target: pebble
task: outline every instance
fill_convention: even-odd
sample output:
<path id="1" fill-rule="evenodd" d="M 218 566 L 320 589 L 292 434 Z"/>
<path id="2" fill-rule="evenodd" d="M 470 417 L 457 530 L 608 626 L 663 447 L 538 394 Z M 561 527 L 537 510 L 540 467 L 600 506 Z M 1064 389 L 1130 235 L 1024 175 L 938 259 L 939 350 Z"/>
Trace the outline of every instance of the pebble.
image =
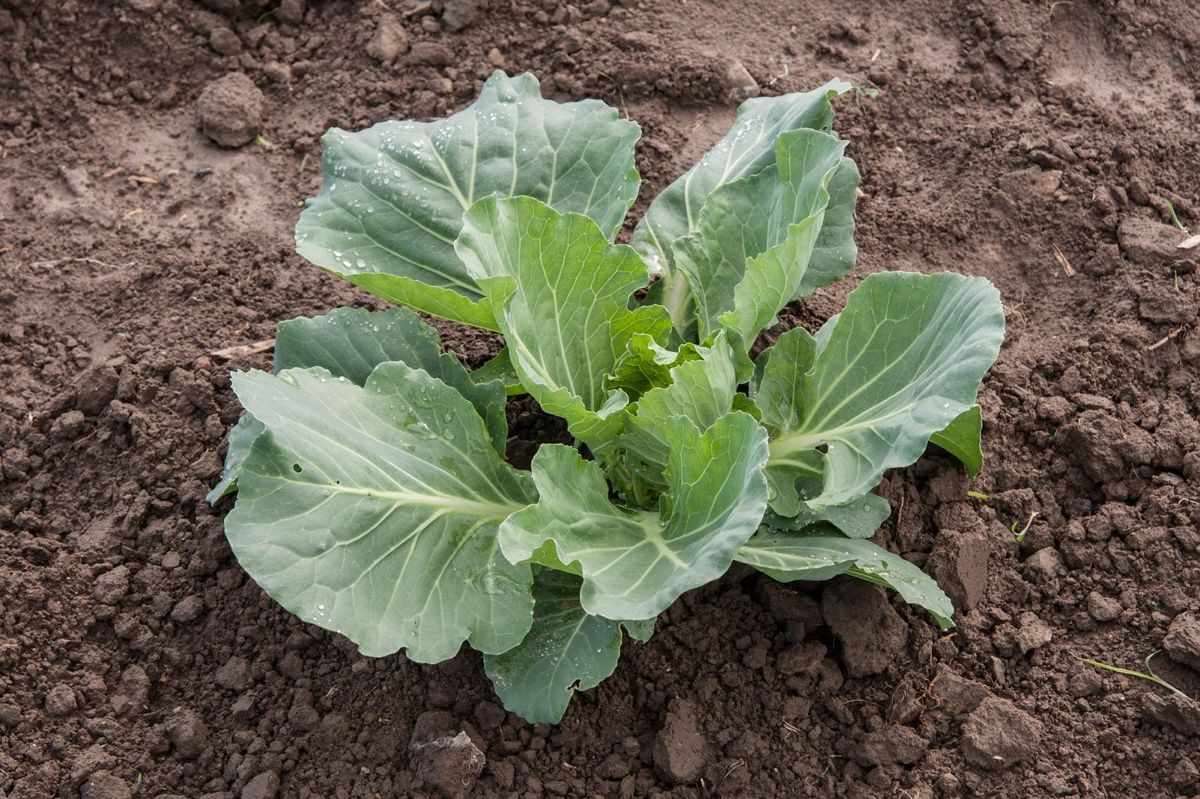
<path id="1" fill-rule="evenodd" d="M 391 63 L 408 49 L 409 41 L 409 34 L 397 16 L 389 13 L 380 14 L 374 34 L 366 46 L 366 51 L 369 56 L 383 63 Z"/>
<path id="2" fill-rule="evenodd" d="M 1042 724 L 1008 700 L 992 696 L 987 698 L 973 711 L 969 714 L 963 725 L 960 740 L 960 751 L 968 763 L 987 770 L 1000 770 L 1008 768 L 1021 761 L 1034 759 L 1040 746 Z"/>
<path id="3" fill-rule="evenodd" d="M 718 76 L 728 95 L 735 99 L 743 99 L 758 94 L 760 87 L 756 80 L 740 60 L 727 61 L 720 65 Z"/>
<path id="4" fill-rule="evenodd" d="M 1173 620 L 1163 641 L 1163 649 L 1172 660 L 1200 671 L 1200 622 L 1194 614 L 1180 614 Z"/>
<path id="5" fill-rule="evenodd" d="M 248 76 L 242 73 L 232 73 L 209 83 L 201 93 L 196 104 L 199 129 L 204 135 L 221 147 L 234 148 L 248 144 L 262 131 L 264 98 L 262 93 Z"/>
<path id="6" fill-rule="evenodd" d="M 853 677 L 862 677 L 883 672 L 908 644 L 909 629 L 890 604 L 882 589 L 857 579 L 841 579 L 828 586 L 824 591 L 821 607 L 822 616 L 842 645 L 842 660 L 848 674 Z"/>
<path id="7" fill-rule="evenodd" d="M 65 684 L 57 684 L 47 692 L 45 699 L 45 708 L 47 713 L 53 716 L 65 716 L 75 711 L 77 707 L 77 700 L 74 692 L 71 687 Z"/>
<path id="8" fill-rule="evenodd" d="M 658 773 L 665 779 L 673 784 L 690 784 L 699 779 L 711 756 L 711 748 L 701 729 L 698 718 L 698 709 L 693 701 L 686 699 L 677 699 L 672 701 L 662 727 L 656 735 L 652 751 L 653 763 Z"/>

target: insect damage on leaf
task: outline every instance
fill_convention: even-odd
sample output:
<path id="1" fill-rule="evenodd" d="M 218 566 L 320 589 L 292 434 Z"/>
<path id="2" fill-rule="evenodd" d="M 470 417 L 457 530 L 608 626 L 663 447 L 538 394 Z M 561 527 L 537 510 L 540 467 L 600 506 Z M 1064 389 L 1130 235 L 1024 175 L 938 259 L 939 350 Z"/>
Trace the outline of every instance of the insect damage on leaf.
<path id="1" fill-rule="evenodd" d="M 464 642 L 479 651 L 503 704 L 532 722 L 558 722 L 575 691 L 592 689 L 614 672 L 625 639 L 648 640 L 656 617 L 684 592 L 717 579 L 737 560 L 776 579 L 816 581 L 843 574 L 893 588 L 948 628 L 954 610 L 937 584 L 913 565 L 869 540 L 892 509 L 874 490 L 888 469 L 915 462 L 931 443 L 958 458 L 973 476 L 982 468 L 980 382 L 999 352 L 1004 326 L 999 295 L 983 278 L 887 272 L 871 275 L 850 293 L 843 311 L 814 333 L 795 327 L 750 361 L 751 347 L 786 305 L 845 276 L 853 265 L 857 168 L 832 128 L 833 100 L 851 86 L 835 80 L 812 92 L 748 100 L 725 138 L 650 203 L 627 246 L 614 243 L 640 183 L 633 159 L 640 128 L 597 100 L 561 104 L 542 98 L 536 79 L 497 72 L 472 106 L 437 122 L 385 122 L 358 133 L 332 129 L 324 139 L 324 185 L 296 225 L 297 249 L 308 260 L 399 306 L 383 312 L 348 308 L 278 326 L 275 371 L 236 374 L 232 384 L 247 412 L 231 432 L 225 470 L 209 501 L 237 494 L 225 531 L 242 568 L 280 604 L 303 619 L 346 635 L 372 657 L 399 651 L 422 663 L 451 658 Z M 543 443 L 528 472 L 506 463 L 506 396 L 527 393 L 545 412 L 563 419 L 576 444 Z M 414 310 L 503 334 L 504 348 L 474 373 L 439 345 L 437 334 Z"/>

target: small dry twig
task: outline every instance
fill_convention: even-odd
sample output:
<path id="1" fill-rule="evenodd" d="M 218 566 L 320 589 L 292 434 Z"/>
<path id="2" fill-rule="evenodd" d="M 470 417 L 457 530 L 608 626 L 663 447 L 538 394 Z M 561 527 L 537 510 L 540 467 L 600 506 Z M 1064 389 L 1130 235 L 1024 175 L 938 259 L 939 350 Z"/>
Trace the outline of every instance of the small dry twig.
<path id="1" fill-rule="evenodd" d="M 208 353 L 213 357 L 228 360 L 240 357 L 259 354 L 271 350 L 275 345 L 275 338 L 263 340 L 249 344 L 237 345 Z"/>
<path id="2" fill-rule="evenodd" d="M 1161 339 L 1146 347 L 1146 351 L 1153 351 L 1165 345 L 1169 341 L 1175 338 L 1185 329 L 1181 326 L 1171 331 Z"/>
<path id="3" fill-rule="evenodd" d="M 1056 244 L 1051 244 L 1052 253 L 1061 266 L 1066 276 L 1071 277 L 1075 275 L 1076 271 L 1060 248 Z"/>

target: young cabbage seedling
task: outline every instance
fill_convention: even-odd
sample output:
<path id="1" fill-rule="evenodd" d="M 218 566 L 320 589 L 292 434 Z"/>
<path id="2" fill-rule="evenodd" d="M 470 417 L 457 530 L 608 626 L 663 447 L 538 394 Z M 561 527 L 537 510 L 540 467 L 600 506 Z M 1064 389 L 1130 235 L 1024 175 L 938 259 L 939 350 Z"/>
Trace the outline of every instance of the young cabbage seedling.
<path id="1" fill-rule="evenodd" d="M 891 510 L 872 492 L 887 469 L 914 463 L 932 440 L 976 473 L 981 466 L 978 385 L 1000 349 L 1004 323 L 998 291 L 982 278 L 886 272 L 869 276 L 850 294 L 844 310 L 815 332 L 792 328 L 752 361 L 749 348 L 785 305 L 843 277 L 856 260 L 854 210 L 860 174 L 831 128 L 833 98 L 851 87 L 836 80 L 812 92 L 748 100 L 725 138 L 653 201 L 626 246 L 613 243 L 639 190 L 633 150 L 640 129 L 597 100 L 560 104 L 542 98 L 535 78 L 495 73 L 473 105 L 441 122 L 386 122 L 356 133 L 333 129 L 324 136 L 324 187 L 302 213 L 295 234 L 300 255 L 399 307 L 382 313 L 348 308 L 279 325 L 274 372 L 237 372 L 232 383 L 247 412 L 231 433 L 225 473 L 210 500 L 238 492 L 225 532 L 246 572 L 290 612 L 352 639 L 366 656 L 405 651 L 419 663 L 450 659 L 465 642 L 479 651 L 504 705 L 533 722 L 559 721 L 574 691 L 593 687 L 614 671 L 624 636 L 647 640 L 657 617 L 683 593 L 717 579 L 737 560 L 780 580 L 823 580 L 844 573 L 895 589 L 949 628 L 953 609 L 944 593 L 914 565 L 868 541 Z M 546 413 L 562 417 L 578 445 L 543 444 L 527 472 L 506 464 L 505 395 L 527 392 Z M 504 334 L 505 350 L 474 373 L 440 348 L 436 333 L 410 309 Z"/>

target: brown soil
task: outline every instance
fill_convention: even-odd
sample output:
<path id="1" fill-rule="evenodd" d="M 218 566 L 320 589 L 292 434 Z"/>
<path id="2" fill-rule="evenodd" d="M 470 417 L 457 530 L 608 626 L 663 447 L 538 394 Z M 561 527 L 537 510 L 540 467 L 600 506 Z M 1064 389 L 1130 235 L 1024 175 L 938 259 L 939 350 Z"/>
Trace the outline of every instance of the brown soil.
<path id="1" fill-rule="evenodd" d="M 427 731 L 466 732 L 487 757 L 472 796 L 1165 797 L 1200 793 L 1197 705 L 1152 685 L 1081 666 L 1079 656 L 1131 667 L 1173 635 L 1155 667 L 1193 697 L 1200 688 L 1194 611 L 1200 608 L 1200 375 L 1196 251 L 1176 250 L 1167 201 L 1185 226 L 1200 227 L 1200 18 L 1187 0 L 1135 3 L 1043 2 L 649 2 L 488 0 L 464 31 L 443 30 L 442 2 L 288 0 L 268 6 L 235 0 L 0 0 L 0 797 L 394 797 L 458 790 L 453 778 L 409 751 Z M 577 699 L 560 727 L 530 726 L 500 710 L 474 653 L 434 667 L 358 657 L 351 645 L 285 614 L 242 574 L 222 537 L 222 513 L 202 501 L 219 470 L 226 429 L 238 414 L 227 371 L 266 363 L 267 354 L 224 361 L 210 352 L 271 337 L 276 321 L 367 299 L 293 255 L 290 231 L 301 201 L 319 187 L 317 136 L 330 124 L 357 128 L 387 118 L 439 116 L 470 101 L 493 66 L 535 71 L 557 97 L 601 96 L 644 125 L 639 161 L 649 197 L 715 139 L 733 115 L 729 61 L 740 61 L 768 94 L 809 88 L 836 74 L 881 89 L 878 97 L 841 100 L 838 124 L 863 172 L 857 277 L 879 269 L 956 270 L 990 276 L 1006 297 L 1009 340 L 984 389 L 986 471 L 970 484 L 950 461 L 934 454 L 883 483 L 894 513 L 877 540 L 932 569 L 963 607 L 954 633 L 940 636 L 926 616 L 857 583 L 784 588 L 738 568 L 665 613 L 650 644 L 629 647 L 614 678 Z M 220 150 L 196 131 L 196 100 L 209 82 L 242 70 L 265 93 L 263 144 Z M 417 48 L 384 65 L 366 47 L 389 5 Z M 837 310 L 848 287 L 839 287 L 788 313 L 785 324 L 814 324 Z M 475 364 L 495 347 L 495 340 L 443 325 L 448 343 Z M 525 453 L 543 432 L 527 406 L 514 411 Z"/>

